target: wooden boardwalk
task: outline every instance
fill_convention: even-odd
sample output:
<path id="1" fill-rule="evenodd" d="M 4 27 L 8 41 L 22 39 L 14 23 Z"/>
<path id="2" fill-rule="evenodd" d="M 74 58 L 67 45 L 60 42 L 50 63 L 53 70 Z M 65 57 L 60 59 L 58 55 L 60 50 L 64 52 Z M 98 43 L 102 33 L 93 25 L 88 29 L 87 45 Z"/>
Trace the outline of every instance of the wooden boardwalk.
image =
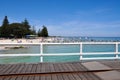
<path id="1" fill-rule="evenodd" d="M 95 73 L 98 71 L 89 71 L 85 66 L 80 63 L 82 62 L 70 62 L 68 63 L 39 63 L 25 64 L 27 63 L 21 64 L 0 64 L 0 80 L 102 80 L 101 78 L 94 74 Z M 100 63 L 104 64 L 105 65 L 118 70 L 119 72 L 120 70 L 120 61 L 101 61 Z"/>

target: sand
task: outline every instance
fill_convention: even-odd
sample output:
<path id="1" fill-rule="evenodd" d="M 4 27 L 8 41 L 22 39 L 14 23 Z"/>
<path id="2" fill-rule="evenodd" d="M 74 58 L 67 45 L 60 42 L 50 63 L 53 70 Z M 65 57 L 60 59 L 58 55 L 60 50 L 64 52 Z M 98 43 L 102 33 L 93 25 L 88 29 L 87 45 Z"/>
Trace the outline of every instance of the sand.
<path id="1" fill-rule="evenodd" d="M 1 46 L 0 45 L 0 50 L 6 50 L 5 47 Z"/>
<path id="2" fill-rule="evenodd" d="M 43 38 L 31 39 L 0 39 L 0 43 L 36 43 L 47 42 L 51 42 L 55 40 L 55 38 L 50 38 L 52 37 L 48 38 Z"/>
<path id="3" fill-rule="evenodd" d="M 36 43 L 47 42 L 51 42 L 55 40 L 55 38 L 54 38 L 48 37 L 50 38 L 44 38 L 30 39 L 0 39 L 0 45 L 1 43 L 0 48 L 0 50 L 6 50 L 6 46 L 7 47 L 9 46 L 3 44 L 6 43 Z M 13 45 L 12 47 L 14 47 Z"/>

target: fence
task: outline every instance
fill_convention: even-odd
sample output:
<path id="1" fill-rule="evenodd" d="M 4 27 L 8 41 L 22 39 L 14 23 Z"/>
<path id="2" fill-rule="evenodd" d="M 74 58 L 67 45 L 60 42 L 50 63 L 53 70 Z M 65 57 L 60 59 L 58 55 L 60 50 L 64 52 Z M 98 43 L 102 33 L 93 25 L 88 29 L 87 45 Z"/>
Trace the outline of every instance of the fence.
<path id="1" fill-rule="evenodd" d="M 120 59 L 119 54 L 120 53 L 118 49 L 119 49 L 119 46 L 120 42 L 77 42 L 75 43 L 0 43 L 1 47 L 3 45 L 39 45 L 40 47 L 40 53 L 34 54 L 0 54 L 0 57 L 4 57 L 19 56 L 39 56 L 40 58 L 40 62 L 44 62 L 43 61 L 44 56 L 73 56 L 71 55 L 76 56 L 74 55 L 80 56 L 80 60 L 90 60 L 105 59 Z M 69 44 L 73 45 L 71 44 L 75 45 L 79 45 L 80 47 L 80 52 L 78 53 L 66 53 L 52 54 L 51 53 L 49 54 L 43 53 L 43 46 L 46 45 L 64 45 L 62 44 L 67 45 L 71 45 Z M 115 51 L 113 52 L 94 52 L 90 53 L 92 52 L 86 52 L 88 53 L 83 52 L 83 45 L 89 45 L 90 44 L 103 44 L 108 45 L 106 44 L 111 44 L 115 45 Z M 88 58 L 83 58 L 83 56 L 89 55 L 93 56 L 94 55 L 101 55 L 102 53 L 103 55 L 106 54 L 113 54 L 116 56 L 112 57 L 96 57 L 98 58 L 94 57 Z"/>

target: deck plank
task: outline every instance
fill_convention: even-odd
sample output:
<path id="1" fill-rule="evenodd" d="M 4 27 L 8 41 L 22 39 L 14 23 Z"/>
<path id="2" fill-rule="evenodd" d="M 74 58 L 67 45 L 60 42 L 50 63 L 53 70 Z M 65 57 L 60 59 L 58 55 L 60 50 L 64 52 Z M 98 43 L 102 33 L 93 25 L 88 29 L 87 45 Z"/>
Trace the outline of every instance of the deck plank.
<path id="1" fill-rule="evenodd" d="M 78 77 L 79 75 L 80 79 L 85 80 L 87 80 L 86 76 L 85 78 L 85 73 L 78 73 Z"/>
<path id="2" fill-rule="evenodd" d="M 18 65 L 20 66 L 18 70 L 17 69 L 15 73 L 17 74 L 22 72 L 21 71 L 24 69 L 25 64 L 20 64 L 22 65 Z"/>
<path id="3" fill-rule="evenodd" d="M 53 75 L 51 75 L 51 79 L 54 80 L 58 80 L 57 75 L 55 74 Z"/>
<path id="4" fill-rule="evenodd" d="M 69 76 L 68 78 L 67 74 L 63 74 L 65 75 L 62 75 L 64 80 L 69 80 Z"/>
<path id="5" fill-rule="evenodd" d="M 2 72 L 5 68 L 6 70 L 6 68 L 5 64 L 1 64 L 0 68 L 0 72 Z"/>
<path id="6" fill-rule="evenodd" d="M 11 78 L 9 75 L 8 77 L 4 77 L 3 80 L 10 80 Z"/>
<path id="7" fill-rule="evenodd" d="M 23 78 L 23 76 L 17 76 L 16 80 L 22 80 Z"/>
<path id="8" fill-rule="evenodd" d="M 71 67 L 70 62 L 69 64 L 65 64 L 65 65 L 68 69 L 68 71 L 73 71 L 75 70 Z"/>
<path id="9" fill-rule="evenodd" d="M 23 63 L 25 64 L 0 64 L 0 80 L 102 80 L 102 79 L 98 77 L 98 76 L 94 74 L 96 72 L 85 72 L 89 70 L 85 68 L 81 63 L 82 62 L 71 62 L 69 63 L 34 63 L 30 64 L 32 63 L 27 64 Z M 100 63 L 113 68 L 113 69 L 118 68 L 119 68 L 120 64 L 120 61 L 116 62 L 112 61 L 108 62 L 100 62 Z M 3 74 L 8 74 L 7 76 L 3 76 Z M 11 74 L 13 75 L 8 75 Z M 119 69 L 118 71 L 120 71 Z M 24 75 L 25 74 L 27 75 Z"/>
<path id="10" fill-rule="evenodd" d="M 35 76 L 30 76 L 29 75 L 28 80 L 35 80 Z"/>
<path id="11" fill-rule="evenodd" d="M 37 64 L 33 64 L 31 71 L 31 73 L 36 73 L 37 68 Z"/>
<path id="12" fill-rule="evenodd" d="M 63 70 L 65 71 L 69 71 L 67 70 L 68 68 L 64 65 L 66 64 L 62 64 Z"/>
<path id="13" fill-rule="evenodd" d="M 29 68 L 28 66 L 25 72 L 26 73 L 31 73 L 32 67 L 34 65 L 30 64 L 29 63 Z"/>
<path id="14" fill-rule="evenodd" d="M 58 65 L 60 72 L 64 72 L 64 70 L 62 64 L 58 64 Z"/>
<path id="15" fill-rule="evenodd" d="M 15 68 L 16 70 L 17 66 L 16 64 L 14 65 L 13 65 L 9 68 L 11 69 L 9 69 L 4 73 L 11 74 L 12 74 Z"/>
<path id="16" fill-rule="evenodd" d="M 16 72 L 20 67 L 19 63 L 17 66 L 16 64 L 15 68 L 14 66 L 12 70 L 11 68 L 11 72 L 10 70 L 9 74 L 15 74 Z"/>
<path id="17" fill-rule="evenodd" d="M 46 76 L 40 76 L 40 80 L 46 80 Z"/>
<path id="18" fill-rule="evenodd" d="M 77 64 L 77 65 L 74 64 L 75 67 L 76 65 L 78 69 L 80 71 L 87 71 L 89 69 L 85 68 L 80 62 L 78 63 Z"/>
<path id="19" fill-rule="evenodd" d="M 74 79 L 73 74 L 68 74 L 69 80 L 75 80 L 75 77 Z"/>
<path id="20" fill-rule="evenodd" d="M 49 63 L 47 63 L 45 67 L 45 71 L 46 73 L 50 73 L 51 72 Z"/>
<path id="21" fill-rule="evenodd" d="M 88 80 L 90 79 L 95 80 L 94 78 L 90 76 L 90 73 L 86 73 L 85 76 L 87 79 Z"/>
<path id="22" fill-rule="evenodd" d="M 40 77 L 39 76 L 35 76 L 34 79 L 35 80 L 40 80 Z"/>
<path id="23" fill-rule="evenodd" d="M 13 77 L 11 77 L 10 80 L 16 80 L 17 76 Z"/>
<path id="24" fill-rule="evenodd" d="M 26 71 L 29 66 L 28 64 L 24 64 L 24 66 L 21 70 L 20 73 L 26 73 Z"/>
<path id="25" fill-rule="evenodd" d="M 78 71 L 78 66 L 75 64 L 71 63 L 70 65 L 73 70 L 74 71 Z"/>
<path id="26" fill-rule="evenodd" d="M 52 79 L 51 75 L 47 75 L 46 78 L 46 80 L 52 80 L 51 77 Z"/>
<path id="27" fill-rule="evenodd" d="M 36 73 L 40 73 L 41 71 L 41 64 L 37 64 L 36 67 L 37 65 L 36 69 Z"/>
<path id="28" fill-rule="evenodd" d="M 73 76 L 75 79 L 76 80 L 82 80 L 77 74 L 73 74 Z"/>
<path id="29" fill-rule="evenodd" d="M 51 64 L 49 64 L 50 70 L 50 72 L 55 72 L 55 69 L 53 63 Z"/>
<path id="30" fill-rule="evenodd" d="M 6 65 L 6 68 L 0 72 L 0 75 L 4 74 L 8 74 L 7 71 L 9 71 L 9 68 L 10 70 L 13 65 L 9 64 L 11 65 Z"/>
<path id="31" fill-rule="evenodd" d="M 58 64 L 54 64 L 55 72 L 61 72 L 59 66 L 58 68 Z"/>
<path id="32" fill-rule="evenodd" d="M 57 76 L 57 80 L 66 80 L 62 78 L 64 77 L 62 76 L 64 75 L 60 74 L 55 75 Z"/>
<path id="33" fill-rule="evenodd" d="M 29 80 L 29 76 L 23 76 L 22 80 Z"/>
<path id="34" fill-rule="evenodd" d="M 41 66 L 41 73 L 44 73 L 45 71 L 45 67 L 46 65 L 45 64 L 47 63 L 42 63 Z"/>
<path id="35" fill-rule="evenodd" d="M 87 74 L 93 79 L 91 80 L 102 80 L 94 74 L 92 73 Z"/>

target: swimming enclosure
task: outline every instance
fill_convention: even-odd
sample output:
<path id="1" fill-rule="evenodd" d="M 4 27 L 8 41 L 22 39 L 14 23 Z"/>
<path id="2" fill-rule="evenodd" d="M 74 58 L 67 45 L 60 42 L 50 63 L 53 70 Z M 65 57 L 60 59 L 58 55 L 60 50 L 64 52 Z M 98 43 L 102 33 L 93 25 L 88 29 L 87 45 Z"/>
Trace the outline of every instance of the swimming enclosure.
<path id="1" fill-rule="evenodd" d="M 90 60 L 107 59 L 120 59 L 120 42 L 79 42 L 75 43 L 5 43 L 0 43 L 0 46 L 30 46 L 27 48 L 19 49 L 15 50 L 15 49 L 6 50 L 2 51 L 0 51 L 0 63 L 9 63 L 11 60 L 12 62 L 13 63 L 17 61 L 20 63 L 23 62 L 64 62 L 85 60 Z M 30 48 L 29 47 L 33 46 L 34 47 Z M 16 53 L 13 52 L 16 51 Z M 27 50 L 27 54 L 26 52 Z M 7 53 L 8 52 L 10 53 Z"/>

